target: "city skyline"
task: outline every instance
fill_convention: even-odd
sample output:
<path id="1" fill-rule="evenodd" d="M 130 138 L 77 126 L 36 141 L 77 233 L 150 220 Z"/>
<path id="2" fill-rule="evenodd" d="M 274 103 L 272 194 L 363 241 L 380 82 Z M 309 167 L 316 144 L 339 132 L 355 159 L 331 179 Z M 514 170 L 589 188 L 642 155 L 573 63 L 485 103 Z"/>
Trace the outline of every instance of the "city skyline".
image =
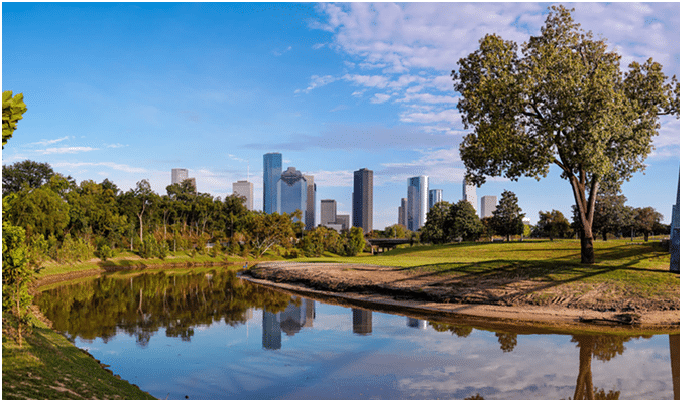
<path id="1" fill-rule="evenodd" d="M 314 178 L 318 199 L 336 199 L 338 215 L 352 214 L 353 171 L 364 166 L 374 172 L 373 228 L 382 229 L 397 222 L 397 211 L 406 178 L 426 174 L 449 202 L 458 202 L 465 169 L 457 149 L 466 131 L 456 106 L 459 99 L 450 76 L 459 59 L 476 50 L 483 35 L 492 32 L 520 44 L 541 31 L 550 3 L 300 3 L 3 3 L 3 89 L 23 93 L 28 110 L 8 146 L 3 151 L 3 165 L 28 160 L 49 163 L 56 172 L 74 177 L 77 181 L 110 179 L 124 192 L 146 178 L 155 192 L 165 194 L 169 171 L 177 166 L 190 170 L 199 191 L 224 198 L 232 193 L 232 182 L 250 179 L 254 186 L 254 210 L 263 210 L 263 153 L 283 152 L 286 166 L 297 166 Z M 609 48 L 620 54 L 623 72 L 631 61 L 645 62 L 650 56 L 662 64 L 666 76 L 680 75 L 680 50 L 676 3 L 573 3 L 573 18 L 585 30 L 606 38 Z M 644 173 L 638 172 L 621 187 L 631 207 L 653 206 L 670 224 L 680 155 L 680 120 L 664 116 Z M 516 194 L 523 212 L 536 223 L 539 211 L 559 210 L 569 218 L 574 200 L 569 183 L 559 177 L 559 169 L 552 165 L 547 177 L 539 181 L 522 177 L 516 182 L 494 177 L 476 191 L 479 198 L 509 190 Z"/>

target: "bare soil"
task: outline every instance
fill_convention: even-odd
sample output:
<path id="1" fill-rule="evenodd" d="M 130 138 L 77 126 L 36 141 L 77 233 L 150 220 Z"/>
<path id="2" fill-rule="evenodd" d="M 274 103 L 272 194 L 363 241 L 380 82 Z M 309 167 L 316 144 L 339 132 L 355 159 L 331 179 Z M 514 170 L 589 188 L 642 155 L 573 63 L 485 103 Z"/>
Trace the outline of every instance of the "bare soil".
<path id="1" fill-rule="evenodd" d="M 664 299 L 648 299 L 627 295 L 620 295 L 621 291 L 606 283 L 584 286 L 582 292 L 574 285 L 548 284 L 536 280 L 517 278 L 510 282 L 505 278 L 485 278 L 462 276 L 457 277 L 431 273 L 419 273 L 402 268 L 365 265 L 330 263 L 263 262 L 243 274 L 256 282 L 294 291 L 312 292 L 347 299 L 361 300 L 434 312 L 524 322 L 535 322 L 563 324 L 621 324 L 650 327 L 670 327 L 680 331 L 680 290 Z"/>

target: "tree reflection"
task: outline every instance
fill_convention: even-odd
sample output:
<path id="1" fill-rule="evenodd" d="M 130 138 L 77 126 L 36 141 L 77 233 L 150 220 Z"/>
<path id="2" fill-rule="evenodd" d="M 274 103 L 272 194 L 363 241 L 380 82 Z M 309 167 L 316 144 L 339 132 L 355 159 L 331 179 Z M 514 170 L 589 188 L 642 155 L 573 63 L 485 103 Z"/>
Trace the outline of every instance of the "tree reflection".
<path id="1" fill-rule="evenodd" d="M 74 340 L 76 336 L 88 340 L 100 337 L 106 342 L 115 335 L 118 329 L 135 336 L 138 345 L 144 347 L 148 344 L 150 337 L 162 327 L 166 328 L 166 336 L 179 338 L 189 342 L 197 325 L 207 325 L 223 320 L 227 324 L 233 326 L 245 323 L 247 311 L 252 308 L 266 309 L 275 312 L 283 311 L 289 303 L 290 296 L 240 280 L 233 271 L 213 270 L 209 272 L 168 275 L 164 273 L 144 274 L 127 278 L 104 276 L 91 281 L 64 286 L 43 292 L 36 297 L 36 302 L 45 316 L 52 321 L 55 330 L 66 333 Z"/>
<path id="2" fill-rule="evenodd" d="M 608 361 L 621 354 L 625 351 L 624 343 L 633 338 L 608 335 L 573 335 L 572 342 L 576 343 L 579 350 L 579 372 L 573 399 L 577 400 L 590 399 L 608 400 L 619 399 L 620 391 L 599 389 L 593 387 L 591 363 L 593 355 L 597 359 L 604 362 Z"/>

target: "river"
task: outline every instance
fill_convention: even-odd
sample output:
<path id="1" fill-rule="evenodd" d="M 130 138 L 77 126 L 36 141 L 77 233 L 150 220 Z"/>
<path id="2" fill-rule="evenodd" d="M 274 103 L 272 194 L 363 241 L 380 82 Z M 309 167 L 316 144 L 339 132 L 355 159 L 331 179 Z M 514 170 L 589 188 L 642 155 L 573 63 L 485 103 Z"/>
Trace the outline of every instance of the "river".
<path id="1" fill-rule="evenodd" d="M 160 399 L 461 399 L 468 398 L 501 399 L 579 399 L 601 397 L 624 399 L 680 399 L 680 335 L 623 336 L 594 333 L 546 333 L 528 328 L 520 333 L 453 322 L 431 322 L 405 316 L 337 306 L 260 287 L 238 278 L 231 271 L 203 269 L 173 274 L 109 275 L 43 290 L 35 300 L 52 325 L 80 348 L 85 349 L 121 377 Z"/>

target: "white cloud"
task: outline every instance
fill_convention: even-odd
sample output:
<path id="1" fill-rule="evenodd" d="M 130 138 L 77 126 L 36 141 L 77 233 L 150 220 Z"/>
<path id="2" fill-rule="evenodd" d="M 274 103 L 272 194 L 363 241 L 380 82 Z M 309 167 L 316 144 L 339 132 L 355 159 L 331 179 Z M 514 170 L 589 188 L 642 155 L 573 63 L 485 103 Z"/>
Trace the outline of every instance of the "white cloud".
<path id="1" fill-rule="evenodd" d="M 371 98 L 370 102 L 374 104 L 381 104 L 387 101 L 391 96 L 392 95 L 381 93 L 377 93 Z"/>
<path id="2" fill-rule="evenodd" d="M 315 75 L 311 77 L 311 81 L 308 87 L 305 90 L 297 89 L 293 93 L 299 93 L 301 92 L 308 93 L 312 90 L 318 87 L 324 86 L 337 80 L 337 78 L 331 75 L 319 76 Z"/>
<path id="3" fill-rule="evenodd" d="M 272 53 L 273 54 L 278 57 L 286 53 L 292 49 L 292 46 L 289 46 L 282 50 L 278 49 L 273 50 Z"/>
<path id="4" fill-rule="evenodd" d="M 63 168 L 74 169 L 80 167 L 85 167 L 104 166 L 112 169 L 121 171 L 129 173 L 145 173 L 149 172 L 146 169 L 112 162 L 100 162 L 96 163 L 88 162 L 57 162 L 50 164 L 56 168 Z"/>
<path id="5" fill-rule="evenodd" d="M 389 81 L 388 77 L 379 75 L 363 75 L 353 74 L 355 75 L 345 74 L 342 78 L 347 81 L 351 82 L 358 85 L 362 85 L 368 87 L 380 88 L 384 88 L 388 85 Z"/>
<path id="6" fill-rule="evenodd" d="M 453 109 L 448 109 L 438 112 L 431 112 L 427 113 L 417 112 L 405 112 L 400 115 L 400 121 L 410 123 L 424 123 L 428 124 L 438 122 L 447 122 L 453 124 L 460 124 L 462 120 L 457 110 Z"/>
<path id="7" fill-rule="evenodd" d="M 315 183 L 319 186 L 328 187 L 351 187 L 353 184 L 353 179 L 354 175 L 352 171 L 347 170 L 333 171 L 325 171 L 316 171 L 307 173 L 305 174 L 313 175 Z"/>
<path id="8" fill-rule="evenodd" d="M 42 150 L 42 155 L 53 154 L 72 154 L 84 152 L 88 152 L 98 150 L 98 148 L 86 147 L 61 147 L 59 148 L 49 148 Z"/>
<path id="9" fill-rule="evenodd" d="M 43 145 L 41 146 L 49 145 L 63 141 L 67 140 L 71 137 L 68 136 L 66 136 L 61 138 L 50 140 L 42 140 L 34 143 L 28 144 L 31 145 Z"/>

